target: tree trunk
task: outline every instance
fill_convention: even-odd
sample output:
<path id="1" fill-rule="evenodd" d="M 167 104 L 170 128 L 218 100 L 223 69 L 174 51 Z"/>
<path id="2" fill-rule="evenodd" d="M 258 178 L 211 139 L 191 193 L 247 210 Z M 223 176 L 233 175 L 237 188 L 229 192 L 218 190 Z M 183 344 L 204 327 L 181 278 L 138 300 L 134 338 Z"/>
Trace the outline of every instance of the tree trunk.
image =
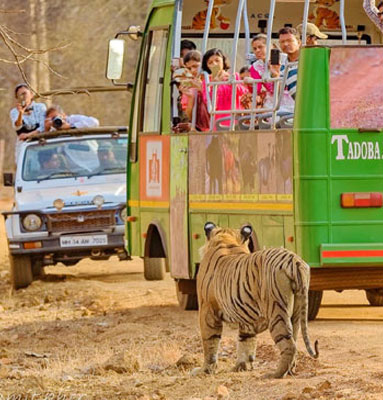
<path id="1" fill-rule="evenodd" d="M 37 20 L 38 26 L 37 34 L 38 42 L 38 48 L 43 50 L 47 49 L 49 45 L 48 43 L 47 20 L 47 0 L 37 0 L 38 4 Z M 49 52 L 45 52 L 39 56 L 41 61 L 38 65 L 38 88 L 40 92 L 50 91 L 50 72 L 48 68 L 49 62 Z"/>

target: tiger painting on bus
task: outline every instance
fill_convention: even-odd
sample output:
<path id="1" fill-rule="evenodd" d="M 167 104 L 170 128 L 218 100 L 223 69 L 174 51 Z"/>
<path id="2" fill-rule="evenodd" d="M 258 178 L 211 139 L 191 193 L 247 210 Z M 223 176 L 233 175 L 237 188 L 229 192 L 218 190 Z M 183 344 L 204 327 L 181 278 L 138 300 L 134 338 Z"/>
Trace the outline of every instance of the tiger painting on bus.
<path id="1" fill-rule="evenodd" d="M 219 28 L 225 30 L 227 30 L 230 26 L 230 18 L 224 16 L 221 11 L 222 7 L 231 3 L 231 0 L 215 0 L 214 3 L 211 20 L 210 27 L 211 29 L 215 29 Z M 208 10 L 207 8 L 194 15 L 192 22 L 192 29 L 199 30 L 204 30 L 206 18 Z M 209 1 L 205 0 L 205 2 L 208 6 Z"/>

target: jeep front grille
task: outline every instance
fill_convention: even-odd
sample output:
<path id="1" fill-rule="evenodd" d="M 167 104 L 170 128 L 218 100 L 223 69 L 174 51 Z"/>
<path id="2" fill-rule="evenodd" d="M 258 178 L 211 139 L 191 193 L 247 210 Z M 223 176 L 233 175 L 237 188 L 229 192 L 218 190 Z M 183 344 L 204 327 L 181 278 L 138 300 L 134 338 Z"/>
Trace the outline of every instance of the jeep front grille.
<path id="1" fill-rule="evenodd" d="M 49 232 L 85 231 L 91 229 L 109 227 L 115 225 L 116 221 L 115 216 L 115 210 L 98 210 L 96 211 L 75 212 L 67 213 L 63 212 L 52 214 L 47 214 L 47 226 Z"/>

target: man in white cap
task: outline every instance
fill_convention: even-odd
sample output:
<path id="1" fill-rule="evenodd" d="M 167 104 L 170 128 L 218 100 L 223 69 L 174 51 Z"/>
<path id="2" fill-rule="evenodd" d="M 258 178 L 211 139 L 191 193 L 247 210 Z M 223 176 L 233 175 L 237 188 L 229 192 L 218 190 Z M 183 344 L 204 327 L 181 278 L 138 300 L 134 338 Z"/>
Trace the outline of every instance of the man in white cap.
<path id="1" fill-rule="evenodd" d="M 317 40 L 320 39 L 327 39 L 328 37 L 326 34 L 322 33 L 316 25 L 312 23 L 307 23 L 306 32 L 306 45 L 318 45 Z M 301 24 L 297 26 L 297 30 L 302 36 L 303 29 L 302 24 Z"/>

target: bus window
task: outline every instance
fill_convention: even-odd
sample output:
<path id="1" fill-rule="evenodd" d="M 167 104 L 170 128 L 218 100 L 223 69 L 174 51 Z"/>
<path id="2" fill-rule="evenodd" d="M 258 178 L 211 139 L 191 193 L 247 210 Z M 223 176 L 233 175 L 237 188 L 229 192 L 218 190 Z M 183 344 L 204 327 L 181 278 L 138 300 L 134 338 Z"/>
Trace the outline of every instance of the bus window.
<path id="1" fill-rule="evenodd" d="M 142 132 L 160 132 L 160 125 L 162 105 L 163 82 L 168 34 L 168 30 L 162 29 L 160 30 L 150 30 L 147 53 L 146 78 L 144 84 L 144 91 L 145 95 L 142 109 L 143 113 Z"/>

